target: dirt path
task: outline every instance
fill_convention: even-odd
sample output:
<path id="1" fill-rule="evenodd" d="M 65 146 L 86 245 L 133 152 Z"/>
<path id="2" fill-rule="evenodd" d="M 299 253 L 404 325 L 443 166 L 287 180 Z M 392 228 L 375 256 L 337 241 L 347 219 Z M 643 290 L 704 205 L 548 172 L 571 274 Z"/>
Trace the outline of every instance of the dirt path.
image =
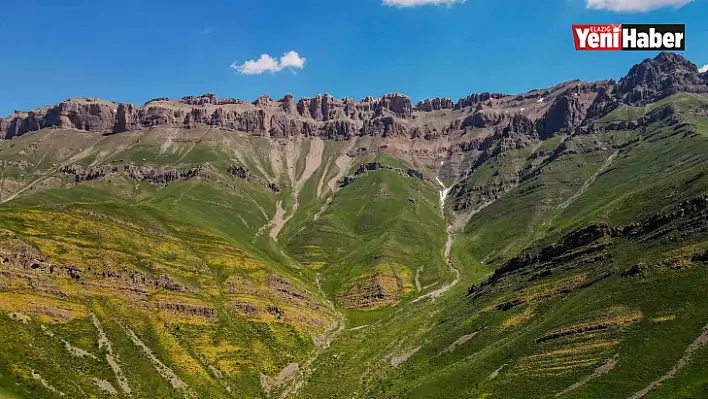
<path id="1" fill-rule="evenodd" d="M 211 132 L 211 128 L 207 128 L 197 139 L 197 140 L 193 141 L 190 147 L 183 154 L 182 152 L 180 158 L 175 162 L 177 163 L 181 162 L 196 146 L 197 144 L 201 143 L 201 142 L 206 135 Z"/>
<path id="2" fill-rule="evenodd" d="M 36 370 L 31 370 L 31 375 L 33 379 L 37 381 L 45 388 L 55 394 L 62 397 L 65 396 L 65 393 L 60 391 L 50 384 L 39 374 L 34 371 Z"/>
<path id="3" fill-rule="evenodd" d="M 462 336 L 443 350 L 441 353 L 448 353 L 454 351 L 456 347 L 462 345 L 470 340 L 477 335 L 483 331 L 479 330 Z"/>
<path id="4" fill-rule="evenodd" d="M 406 362 L 406 361 L 421 349 L 421 346 L 410 349 L 398 355 L 391 355 L 390 360 L 390 365 L 395 368 Z"/>
<path id="5" fill-rule="evenodd" d="M 286 166 L 283 165 L 283 161 L 282 152 L 279 147 L 279 143 L 276 141 L 270 143 L 270 149 L 269 156 L 274 176 L 274 180 L 278 180 L 283 171 Z"/>
<path id="6" fill-rule="evenodd" d="M 701 335 L 697 337 L 691 345 L 685 350 L 684 354 L 674 366 L 674 367 L 661 377 L 648 385 L 648 386 L 634 394 L 630 399 L 638 399 L 648 394 L 649 392 L 658 387 L 665 381 L 674 378 L 678 371 L 690 362 L 694 352 L 700 348 L 708 344 L 708 324 L 703 329 Z"/>
<path id="7" fill-rule="evenodd" d="M 448 284 L 436 290 L 419 297 L 412 301 L 411 303 L 415 303 L 422 300 L 430 298 L 438 298 L 458 283 L 461 278 L 461 274 L 458 268 L 453 263 L 450 258 L 452 246 L 454 242 L 453 226 L 450 224 L 447 225 L 447 240 L 445 245 L 444 254 L 445 260 L 448 265 L 456 274 L 456 278 Z M 436 180 L 442 188 L 439 193 L 440 197 L 440 212 L 442 217 L 446 220 L 444 209 L 446 199 L 450 191 L 451 187 L 446 187 L 443 183 L 436 174 Z M 444 164 L 444 160 L 441 164 L 441 169 Z"/>
<path id="8" fill-rule="evenodd" d="M 498 377 L 500 373 L 504 368 L 508 366 L 508 364 L 504 364 L 498 368 L 491 373 L 487 378 L 487 382 L 488 381 L 492 380 Z"/>

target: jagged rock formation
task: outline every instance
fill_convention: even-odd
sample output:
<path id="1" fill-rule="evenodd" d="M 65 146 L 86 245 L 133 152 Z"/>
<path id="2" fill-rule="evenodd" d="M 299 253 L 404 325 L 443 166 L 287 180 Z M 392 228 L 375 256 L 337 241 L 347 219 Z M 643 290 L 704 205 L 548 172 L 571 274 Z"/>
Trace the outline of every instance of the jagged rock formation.
<path id="1" fill-rule="evenodd" d="M 449 109 L 454 109 L 455 105 L 452 99 L 448 98 L 444 98 L 436 97 L 437 98 L 423 100 L 417 103 L 414 109 L 417 111 L 428 112 Z"/>
<path id="2" fill-rule="evenodd" d="M 187 180 L 199 176 L 204 176 L 204 169 L 202 166 L 189 168 L 183 170 L 165 167 L 159 168 L 142 165 L 143 166 L 107 164 L 86 169 L 80 165 L 69 165 L 61 168 L 60 171 L 66 175 L 71 176 L 72 180 L 77 183 L 101 179 L 109 175 L 123 175 L 135 181 L 145 181 L 155 185 L 167 185 L 174 182 L 182 180 Z"/>
<path id="3" fill-rule="evenodd" d="M 256 181 L 261 184 L 267 187 L 272 191 L 276 193 L 280 193 L 280 189 L 276 183 L 264 181 L 251 173 L 249 169 L 244 166 L 240 165 L 233 164 L 228 167 L 227 171 L 230 175 L 249 181 Z"/>
<path id="4" fill-rule="evenodd" d="M 696 66 L 679 55 L 664 52 L 653 59 L 648 59 L 637 65 L 617 84 L 613 81 L 588 82 L 572 81 L 544 90 L 537 90 L 514 96 L 497 93 L 473 94 L 454 102 L 448 98 L 425 99 L 412 106 L 410 97 L 395 93 L 378 98 L 368 97 L 358 101 L 351 98 L 337 99 L 328 94 L 296 100 L 290 94 L 276 101 L 265 95 L 250 103 L 234 98 L 219 99 L 213 94 L 184 97 L 180 99 L 156 98 L 140 106 L 89 98 L 68 100 L 54 106 L 42 107 L 29 112 L 17 112 L 5 119 L 0 119 L 0 139 L 7 139 L 47 127 L 68 128 L 105 133 L 117 133 L 159 126 L 184 127 L 210 126 L 276 138 L 285 138 L 299 135 L 334 140 L 347 140 L 354 136 L 372 135 L 386 137 L 420 138 L 433 141 L 453 132 L 473 128 L 484 129 L 506 124 L 520 114 L 537 124 L 533 132 L 526 126 L 523 131 L 543 139 L 564 131 L 571 131 L 590 119 L 598 118 L 622 104 L 644 105 L 680 91 L 708 92 L 708 74 L 699 74 Z M 428 113 L 449 109 L 450 117 L 440 115 L 428 117 Z"/>
<path id="5" fill-rule="evenodd" d="M 472 94 L 464 98 L 460 99 L 453 109 L 460 109 L 471 106 L 494 99 L 501 99 L 509 96 L 501 93 L 492 93 L 484 92 L 486 93 Z"/>
<path id="6" fill-rule="evenodd" d="M 617 93 L 624 103 L 634 105 L 645 105 L 669 96 L 678 92 L 708 92 L 708 74 L 699 74 L 697 66 L 676 53 L 662 53 L 653 59 L 647 59 L 631 68 L 627 76 L 621 79 L 617 88 Z"/>
<path id="7" fill-rule="evenodd" d="M 580 125 L 584 120 L 586 115 L 587 109 L 583 107 L 581 103 L 577 98 L 577 93 L 569 90 L 557 97 L 540 123 L 538 130 L 541 139 L 545 139 L 550 137 L 562 130 L 572 129 Z"/>

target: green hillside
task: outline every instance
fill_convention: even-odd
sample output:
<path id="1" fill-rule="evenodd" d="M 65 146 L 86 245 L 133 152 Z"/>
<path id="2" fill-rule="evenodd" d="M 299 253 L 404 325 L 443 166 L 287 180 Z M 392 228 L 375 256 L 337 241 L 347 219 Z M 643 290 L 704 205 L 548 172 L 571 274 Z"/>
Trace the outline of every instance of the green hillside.
<path id="1" fill-rule="evenodd" d="M 563 88 L 589 116 L 546 137 L 522 128 L 459 127 L 444 136 L 424 125 L 414 138 L 385 134 L 361 134 L 340 140 L 312 135 L 268 137 L 204 125 L 189 127 L 156 126 L 113 134 L 47 127 L 0 142 L 0 398 L 708 398 L 708 96 L 682 91 L 645 105 L 617 104 L 594 116 L 577 88 Z M 461 120 L 481 118 L 473 109 L 448 111 Z M 404 127 L 432 117 L 426 114 L 408 121 L 390 118 Z"/>

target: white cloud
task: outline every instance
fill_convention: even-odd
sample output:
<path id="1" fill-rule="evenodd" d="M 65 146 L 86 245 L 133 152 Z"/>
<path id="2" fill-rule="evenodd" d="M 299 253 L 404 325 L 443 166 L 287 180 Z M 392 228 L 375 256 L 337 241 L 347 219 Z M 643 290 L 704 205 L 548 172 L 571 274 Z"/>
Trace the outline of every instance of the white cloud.
<path id="1" fill-rule="evenodd" d="M 704 65 L 703 67 L 699 68 L 699 72 L 702 73 L 708 72 L 708 64 Z"/>
<path id="2" fill-rule="evenodd" d="M 689 3 L 693 2 L 695 0 L 586 0 L 587 8 L 592 9 L 605 9 L 617 12 L 645 12 L 661 8 L 668 7 L 680 8 Z"/>
<path id="3" fill-rule="evenodd" d="M 413 7 L 429 5 L 451 5 L 455 3 L 463 3 L 467 0 L 383 0 L 383 4 L 388 6 L 403 7 Z"/>
<path id="4" fill-rule="evenodd" d="M 247 61 L 240 65 L 235 62 L 231 64 L 231 68 L 237 70 L 240 74 L 249 75 L 261 74 L 265 72 L 275 73 L 287 68 L 294 69 L 292 68 L 303 69 L 305 64 L 306 58 L 302 57 L 295 51 L 289 51 L 281 56 L 279 60 L 274 58 L 267 54 L 262 54 L 259 59 Z"/>

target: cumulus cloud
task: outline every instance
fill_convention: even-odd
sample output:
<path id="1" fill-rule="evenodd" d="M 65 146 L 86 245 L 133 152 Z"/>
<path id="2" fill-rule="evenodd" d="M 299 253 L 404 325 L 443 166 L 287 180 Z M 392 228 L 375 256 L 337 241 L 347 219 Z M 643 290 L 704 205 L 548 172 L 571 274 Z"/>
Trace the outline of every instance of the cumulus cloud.
<path id="1" fill-rule="evenodd" d="M 467 0 L 383 0 L 383 4 L 388 6 L 403 7 L 413 7 L 429 5 L 451 5 L 455 3 L 463 3 Z"/>
<path id="2" fill-rule="evenodd" d="M 289 51 L 281 56 L 279 59 L 274 58 L 267 54 L 263 54 L 256 60 L 251 60 L 247 61 L 242 64 L 232 63 L 230 66 L 241 74 L 248 75 L 255 75 L 267 72 L 273 73 L 278 72 L 286 68 L 292 69 L 303 69 L 305 64 L 306 58 L 302 57 L 295 51 Z"/>
<path id="3" fill-rule="evenodd" d="M 699 72 L 702 73 L 708 72 L 708 64 L 704 65 L 703 67 L 699 68 Z"/>
<path id="4" fill-rule="evenodd" d="M 604 9 L 617 12 L 645 12 L 661 8 L 668 7 L 680 8 L 689 3 L 693 2 L 695 0 L 586 0 L 587 8 L 592 9 Z"/>

